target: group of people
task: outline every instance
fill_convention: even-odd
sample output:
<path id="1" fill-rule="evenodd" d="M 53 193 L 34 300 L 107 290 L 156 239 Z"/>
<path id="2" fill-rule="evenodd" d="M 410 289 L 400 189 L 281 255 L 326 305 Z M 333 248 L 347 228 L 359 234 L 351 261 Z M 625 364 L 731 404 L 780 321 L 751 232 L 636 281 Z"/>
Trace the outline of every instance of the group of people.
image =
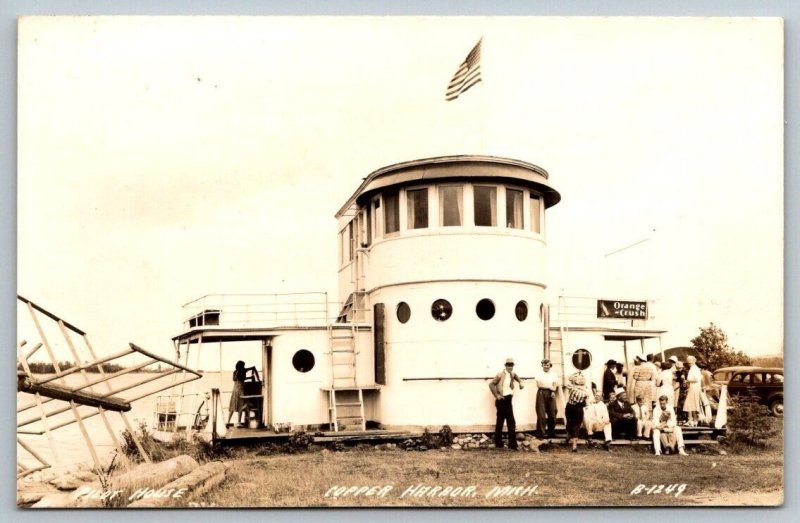
<path id="1" fill-rule="evenodd" d="M 685 455 L 684 442 L 676 406 L 681 405 L 688 418 L 687 425 L 695 426 L 711 414 L 704 409 L 705 388 L 710 382 L 697 365 L 696 359 L 690 355 L 686 360 L 687 368 L 674 356 L 658 369 L 652 359 L 637 356 L 632 373 L 626 373 L 623 365 L 611 360 L 607 362 L 600 391 L 594 383 L 587 383 L 586 376 L 579 371 L 569 377 L 565 386 L 565 410 L 567 439 L 573 452 L 577 451 L 578 436 L 584 428 L 590 444 L 595 433 L 602 433 L 605 448 L 609 449 L 613 439 L 652 439 L 655 455 L 674 453 Z M 524 383 L 514 371 L 514 361 L 510 358 L 505 361 L 505 368 L 490 381 L 489 388 L 494 396 L 497 415 L 494 440 L 498 449 L 503 447 L 502 433 L 503 425 L 507 425 L 509 448 L 517 449 L 516 430 L 512 401 L 515 389 L 524 389 Z M 542 370 L 535 375 L 536 387 L 537 438 L 555 437 L 556 415 L 556 398 L 561 382 L 549 359 L 541 361 Z"/>
<path id="2" fill-rule="evenodd" d="M 654 361 L 651 354 L 646 358 L 636 355 L 632 372 L 626 373 L 620 370 L 621 365 L 612 360 L 608 362 L 603 381 L 604 399 L 608 399 L 605 395 L 620 386 L 625 388 L 629 397 L 642 396 L 645 404 L 654 404 L 662 396 L 667 396 L 670 404 L 681 418 L 685 418 L 686 426 L 697 426 L 711 421 L 711 405 L 706 391 L 711 385 L 711 374 L 708 370 L 702 369 L 694 356 L 688 356 L 685 365 L 675 355 L 659 365 Z"/>

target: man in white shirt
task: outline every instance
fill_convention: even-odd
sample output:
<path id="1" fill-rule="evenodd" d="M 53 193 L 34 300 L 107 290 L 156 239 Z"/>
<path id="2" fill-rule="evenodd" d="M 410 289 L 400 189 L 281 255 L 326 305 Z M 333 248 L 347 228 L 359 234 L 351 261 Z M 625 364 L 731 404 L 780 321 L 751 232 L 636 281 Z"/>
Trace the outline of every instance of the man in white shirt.
<path id="1" fill-rule="evenodd" d="M 681 429 L 677 424 L 677 417 L 672 407 L 668 405 L 668 398 L 665 394 L 658 398 L 658 405 L 653 410 L 653 443 L 656 456 L 660 456 L 662 445 L 666 454 L 668 455 L 676 446 L 680 455 L 686 456 Z"/>
<path id="2" fill-rule="evenodd" d="M 560 381 L 558 374 L 552 370 L 552 364 L 548 358 L 541 361 L 542 369 L 536 376 L 537 393 L 536 400 L 537 430 L 535 435 L 539 438 L 547 437 L 555 438 L 556 412 L 556 394 Z"/>
<path id="3" fill-rule="evenodd" d="M 524 388 L 518 376 L 513 370 L 514 366 L 514 362 L 512 358 L 507 358 L 505 364 L 505 368 L 495 376 L 495 377 L 489 384 L 490 390 L 495 398 L 495 404 L 497 412 L 495 432 L 495 446 L 503 449 L 502 434 L 503 423 L 508 426 L 508 436 L 509 448 L 513 450 L 517 450 L 518 446 L 516 438 L 516 429 L 512 403 L 515 385 L 515 381 L 520 389 Z"/>

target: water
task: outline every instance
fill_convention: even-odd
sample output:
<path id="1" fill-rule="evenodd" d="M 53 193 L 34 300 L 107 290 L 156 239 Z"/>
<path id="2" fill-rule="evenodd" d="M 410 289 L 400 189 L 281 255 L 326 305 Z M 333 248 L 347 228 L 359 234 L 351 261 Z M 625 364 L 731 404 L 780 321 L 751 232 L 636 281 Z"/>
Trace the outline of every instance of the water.
<path id="1" fill-rule="evenodd" d="M 79 463 L 92 463 L 92 457 L 78 424 L 72 424 L 50 431 L 56 448 L 55 454 L 45 434 L 39 435 L 17 434 L 23 441 L 52 465 L 69 467 Z M 196 403 L 184 402 L 182 411 L 196 411 L 207 392 L 213 387 L 220 388 L 223 393 L 223 400 L 227 397 L 224 393 L 232 388 L 230 373 L 223 373 L 223 380 L 220 385 L 220 372 L 203 373 L 202 378 L 184 385 L 184 394 L 194 392 L 198 394 Z M 84 425 L 102 463 L 108 463 L 115 451 L 115 445 L 100 415 L 84 420 Z M 180 385 L 173 391 L 169 389 L 133 402 L 131 411 L 125 413 L 132 426 L 138 430 L 140 423 L 145 423 L 149 429 L 153 428 L 157 395 L 180 394 Z M 148 392 L 152 392 L 181 380 L 181 373 L 174 376 L 168 376 L 119 394 L 123 398 L 130 399 Z M 155 375 L 148 373 L 133 373 L 113 379 L 112 389 L 117 389 L 140 382 Z M 120 413 L 107 411 L 106 416 L 113 431 L 119 439 L 126 427 Z M 38 466 L 38 462 L 18 444 L 18 461 L 29 467 Z M 48 417 L 48 427 L 74 419 L 72 411 Z M 35 404 L 35 395 L 26 393 L 17 393 L 17 407 Z M 68 386 L 75 386 L 85 383 L 84 378 L 77 373 L 64 378 L 65 382 L 54 382 Z M 17 422 L 39 416 L 40 410 L 36 406 L 17 415 Z M 62 401 L 51 401 L 42 405 L 47 412 L 69 405 Z M 17 429 L 42 431 L 43 426 L 40 421 Z M 103 383 L 92 387 L 94 392 L 106 392 L 107 388 Z M 79 413 L 86 414 L 97 410 L 89 407 L 79 407 Z M 89 380 L 96 380 L 101 375 L 88 373 Z M 46 375 L 37 375 L 37 379 L 44 379 Z M 223 401 L 223 407 L 228 405 Z"/>

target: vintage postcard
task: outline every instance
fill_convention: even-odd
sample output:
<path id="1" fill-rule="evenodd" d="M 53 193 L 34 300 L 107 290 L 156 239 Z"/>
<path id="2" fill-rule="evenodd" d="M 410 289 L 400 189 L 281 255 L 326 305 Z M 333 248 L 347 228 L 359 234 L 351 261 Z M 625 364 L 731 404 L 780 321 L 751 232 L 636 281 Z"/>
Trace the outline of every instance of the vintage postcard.
<path id="1" fill-rule="evenodd" d="M 771 506 L 783 504 L 783 20 L 773 18 L 321 17 L 24 17 L 19 20 L 18 93 L 17 504 L 21 507 L 320 507 Z"/>

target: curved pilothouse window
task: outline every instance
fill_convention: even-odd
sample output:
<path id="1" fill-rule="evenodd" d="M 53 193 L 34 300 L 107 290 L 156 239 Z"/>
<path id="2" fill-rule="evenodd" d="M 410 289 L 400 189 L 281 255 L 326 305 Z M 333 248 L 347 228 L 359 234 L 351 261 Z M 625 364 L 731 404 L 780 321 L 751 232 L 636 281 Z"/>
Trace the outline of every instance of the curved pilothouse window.
<path id="1" fill-rule="evenodd" d="M 439 187 L 439 222 L 441 226 L 461 226 L 463 213 L 463 186 L 459 185 L 445 185 Z"/>
<path id="2" fill-rule="evenodd" d="M 413 229 L 428 228 L 428 188 L 421 189 L 410 189 L 406 191 L 407 211 L 407 229 Z"/>
<path id="3" fill-rule="evenodd" d="M 493 186 L 480 186 L 476 185 L 473 189 L 474 199 L 474 221 L 476 226 L 497 226 L 497 189 Z"/>
<path id="4" fill-rule="evenodd" d="M 396 191 L 384 194 L 383 198 L 384 202 L 384 233 L 387 234 L 395 233 L 399 231 L 399 193 Z"/>
<path id="5" fill-rule="evenodd" d="M 531 194 L 530 201 L 531 227 L 533 232 L 537 233 L 541 233 L 541 215 L 542 211 L 541 198 L 535 194 Z"/>
<path id="6" fill-rule="evenodd" d="M 354 245 L 355 241 L 354 234 L 354 221 L 352 221 L 348 224 L 347 231 L 347 248 L 348 256 L 347 261 L 352 261 L 354 256 Z"/>
<path id="7" fill-rule="evenodd" d="M 508 228 L 519 229 L 524 229 L 523 214 L 523 191 L 514 189 L 506 188 L 506 224 Z"/>

